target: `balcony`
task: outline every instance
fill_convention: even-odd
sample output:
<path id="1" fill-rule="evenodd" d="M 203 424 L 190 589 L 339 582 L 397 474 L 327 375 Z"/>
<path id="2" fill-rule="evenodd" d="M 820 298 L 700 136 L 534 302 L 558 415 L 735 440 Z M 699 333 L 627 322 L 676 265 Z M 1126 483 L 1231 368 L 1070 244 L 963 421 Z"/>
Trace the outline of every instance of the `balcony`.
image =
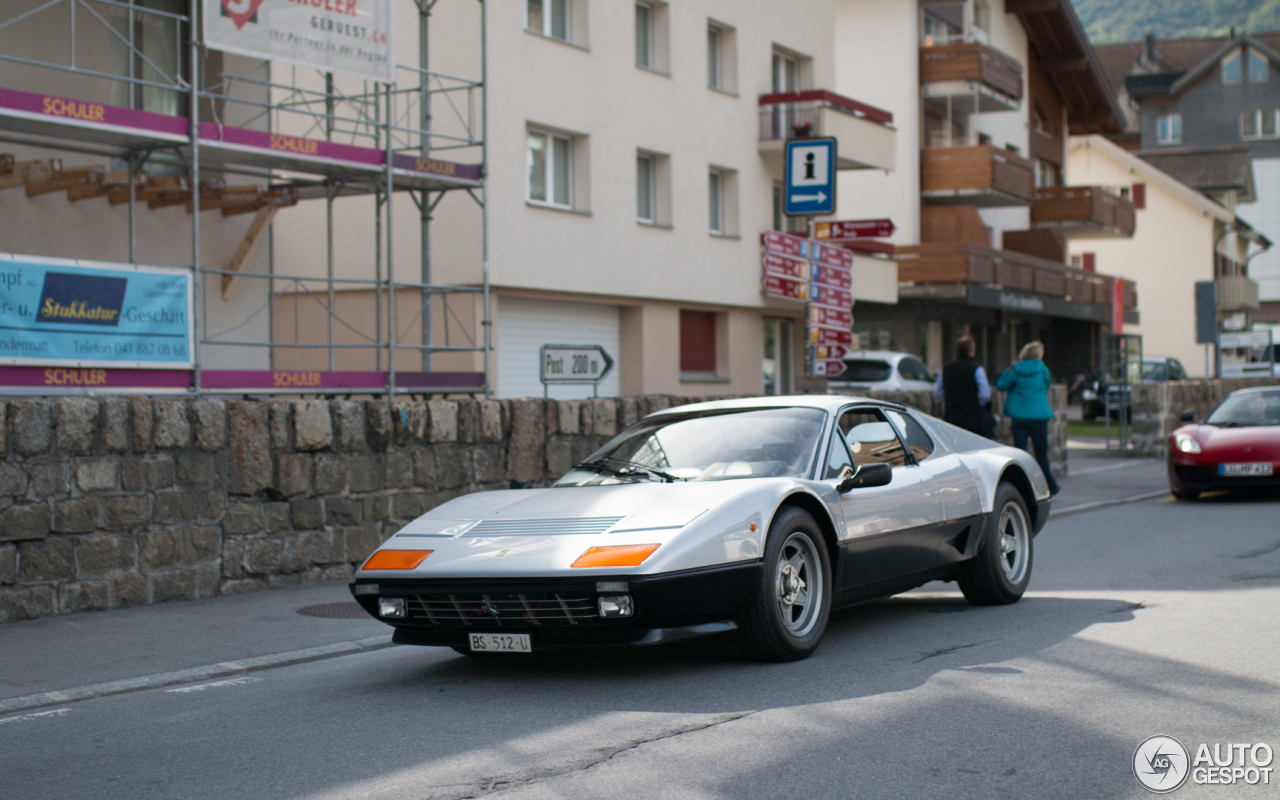
<path id="1" fill-rule="evenodd" d="M 1031 162 L 1011 151 L 988 145 L 968 145 L 964 146 L 928 148 L 922 150 L 921 179 L 922 201 L 932 204 L 967 204 L 979 207 L 1029 206 L 1035 199 L 1034 176 Z"/>
<path id="2" fill-rule="evenodd" d="M 831 137 L 837 139 L 837 169 L 870 169 L 893 170 L 896 165 L 896 134 L 891 113 L 825 90 L 765 94 L 759 97 L 759 153 L 772 160 L 776 158 L 780 166 L 786 139 L 800 137 Z"/>
<path id="3" fill-rule="evenodd" d="M 1023 95 L 1023 67 L 1016 59 L 979 42 L 937 43 L 927 37 L 920 49 L 920 77 L 923 98 L 948 100 L 953 112 L 966 113 L 1000 112 L 1016 110 Z"/>
<path id="4" fill-rule="evenodd" d="M 961 242 L 943 242 L 896 248 L 901 297 L 970 297 L 972 303 L 977 290 L 993 297 L 989 304 L 1014 310 L 1026 310 L 1107 322 L 1115 278 L 1020 253 Z M 1126 321 L 1137 323 L 1136 283 L 1127 279 L 1123 287 Z"/>
<path id="5" fill-rule="evenodd" d="M 1257 311 L 1260 307 L 1259 283 L 1243 276 L 1228 276 L 1216 278 L 1217 288 L 1218 312 L 1231 313 L 1242 311 Z"/>
<path id="6" fill-rule="evenodd" d="M 1056 187 L 1036 189 L 1030 212 L 1031 228 L 1036 229 L 1048 229 L 1064 238 L 1077 239 L 1132 238 L 1136 227 L 1136 217 L 1133 202 L 1096 186 Z"/>

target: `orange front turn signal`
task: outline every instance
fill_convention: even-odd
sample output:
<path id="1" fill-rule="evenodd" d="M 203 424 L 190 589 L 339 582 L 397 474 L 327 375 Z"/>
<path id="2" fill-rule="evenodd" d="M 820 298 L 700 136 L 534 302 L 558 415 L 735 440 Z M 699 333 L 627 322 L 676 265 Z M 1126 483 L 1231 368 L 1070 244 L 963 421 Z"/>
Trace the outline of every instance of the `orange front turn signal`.
<path id="1" fill-rule="evenodd" d="M 574 568 L 605 567 L 631 567 L 640 565 L 650 555 L 659 548 L 660 544 L 648 544 L 644 545 L 626 545 L 595 547 L 589 548 L 570 566 Z"/>
<path id="2" fill-rule="evenodd" d="M 428 557 L 432 554 L 433 550 L 381 550 L 374 553 L 363 565 L 362 570 L 413 570 Z"/>

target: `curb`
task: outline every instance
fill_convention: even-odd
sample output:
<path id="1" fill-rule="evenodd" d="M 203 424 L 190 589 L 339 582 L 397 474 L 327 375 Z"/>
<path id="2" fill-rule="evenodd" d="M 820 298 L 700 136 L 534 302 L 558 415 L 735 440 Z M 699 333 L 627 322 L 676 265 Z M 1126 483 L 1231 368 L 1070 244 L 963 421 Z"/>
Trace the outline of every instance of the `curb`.
<path id="1" fill-rule="evenodd" d="M 202 666 L 145 676 L 9 698 L 0 700 L 0 714 L 24 711 L 65 703 L 98 698 L 136 691 L 235 675 L 363 652 L 370 652 L 393 646 L 390 635 L 382 636 Z"/>
<path id="2" fill-rule="evenodd" d="M 1121 498 L 1093 502 L 1065 508 L 1052 510 L 1050 514 L 1050 520 L 1076 513 L 1088 511 L 1168 496 L 1169 490 L 1163 489 L 1157 491 Z"/>

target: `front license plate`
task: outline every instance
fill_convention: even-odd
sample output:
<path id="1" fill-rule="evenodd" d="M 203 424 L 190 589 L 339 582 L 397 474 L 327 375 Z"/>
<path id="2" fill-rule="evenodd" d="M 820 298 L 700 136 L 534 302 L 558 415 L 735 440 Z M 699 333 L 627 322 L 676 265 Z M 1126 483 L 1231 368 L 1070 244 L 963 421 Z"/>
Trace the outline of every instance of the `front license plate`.
<path id="1" fill-rule="evenodd" d="M 475 652 L 500 652 L 527 653 L 531 652 L 530 634 L 469 634 L 470 651 Z"/>
<path id="2" fill-rule="evenodd" d="M 1269 462 L 1261 462 L 1259 463 L 1228 463 L 1220 464 L 1219 470 L 1220 476 L 1269 476 L 1273 474 L 1273 464 Z"/>

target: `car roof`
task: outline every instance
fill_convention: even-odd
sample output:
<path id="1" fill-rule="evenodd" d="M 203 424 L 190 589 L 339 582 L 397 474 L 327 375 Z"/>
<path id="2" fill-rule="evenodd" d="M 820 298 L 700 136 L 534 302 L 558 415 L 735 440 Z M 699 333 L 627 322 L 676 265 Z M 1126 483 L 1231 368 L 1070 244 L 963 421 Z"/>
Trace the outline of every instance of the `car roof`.
<path id="1" fill-rule="evenodd" d="M 905 357 L 919 358 L 913 354 L 896 351 L 872 350 L 861 350 L 848 353 L 843 357 L 844 361 L 871 358 L 876 358 L 888 360 L 896 360 Z"/>
<path id="2" fill-rule="evenodd" d="M 811 394 L 810 395 L 769 396 L 712 401 L 677 406 L 656 412 L 648 416 L 704 411 L 767 408 L 814 408 L 833 413 L 852 402 L 867 402 L 899 407 L 898 403 L 856 396 L 844 395 Z"/>
<path id="3" fill-rule="evenodd" d="M 1280 385 L 1270 385 L 1268 386 L 1263 386 L 1247 387 L 1233 391 L 1228 397 L 1240 394 L 1263 393 L 1280 391 Z"/>

